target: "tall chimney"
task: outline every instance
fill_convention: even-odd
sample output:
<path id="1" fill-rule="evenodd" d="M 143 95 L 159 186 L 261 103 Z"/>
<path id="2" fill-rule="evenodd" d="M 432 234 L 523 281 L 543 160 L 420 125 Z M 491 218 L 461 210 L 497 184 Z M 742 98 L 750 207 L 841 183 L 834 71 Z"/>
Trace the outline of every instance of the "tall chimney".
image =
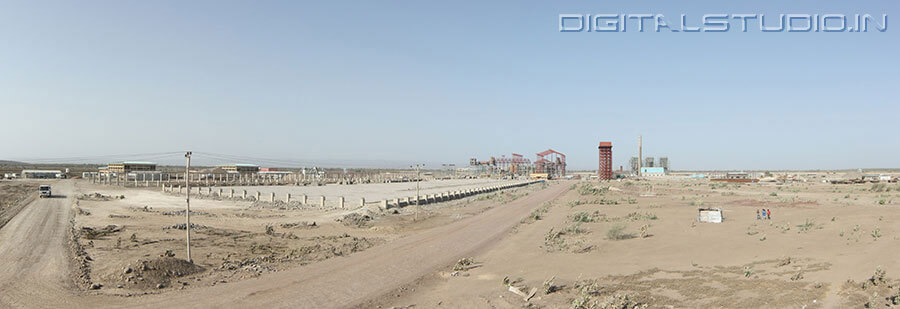
<path id="1" fill-rule="evenodd" d="M 638 166 L 638 170 L 637 175 L 640 176 L 641 176 L 641 171 L 643 158 L 642 153 L 642 136 L 639 135 L 639 149 Z"/>

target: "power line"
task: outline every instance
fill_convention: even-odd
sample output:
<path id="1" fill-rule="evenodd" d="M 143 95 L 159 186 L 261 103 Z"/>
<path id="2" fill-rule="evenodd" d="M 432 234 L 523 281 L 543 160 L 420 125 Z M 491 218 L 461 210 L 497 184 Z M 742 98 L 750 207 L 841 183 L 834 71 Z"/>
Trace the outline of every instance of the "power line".
<path id="1" fill-rule="evenodd" d="M 56 163 L 65 162 L 99 160 L 104 160 L 126 158 L 147 158 L 145 159 L 159 158 L 181 154 L 181 152 L 160 152 L 158 153 L 147 153 L 125 154 L 98 155 L 88 156 L 61 157 L 51 158 L 11 158 L 11 160 L 27 162 L 51 162 Z"/>

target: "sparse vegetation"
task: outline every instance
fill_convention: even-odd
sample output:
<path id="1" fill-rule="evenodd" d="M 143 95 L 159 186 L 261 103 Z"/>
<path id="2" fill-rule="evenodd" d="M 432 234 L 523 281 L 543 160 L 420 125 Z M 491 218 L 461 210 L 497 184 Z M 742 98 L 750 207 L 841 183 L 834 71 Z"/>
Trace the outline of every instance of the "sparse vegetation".
<path id="1" fill-rule="evenodd" d="M 578 193 L 583 196 L 588 195 L 596 195 L 603 194 L 607 189 L 603 189 L 595 187 L 591 184 L 589 183 L 583 183 L 578 189 Z"/>
<path id="2" fill-rule="evenodd" d="M 609 229 L 606 233 L 606 238 L 610 240 L 622 240 L 631 239 L 636 237 L 634 233 L 625 233 L 626 225 L 615 225 Z"/>

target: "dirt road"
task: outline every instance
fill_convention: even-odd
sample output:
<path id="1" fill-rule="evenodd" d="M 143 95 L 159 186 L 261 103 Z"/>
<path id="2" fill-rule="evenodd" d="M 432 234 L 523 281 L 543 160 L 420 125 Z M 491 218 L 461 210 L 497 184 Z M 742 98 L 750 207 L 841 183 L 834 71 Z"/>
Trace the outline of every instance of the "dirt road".
<path id="1" fill-rule="evenodd" d="M 65 245 L 67 221 L 70 201 L 66 199 L 41 200 L 33 203 L 0 232 L 2 272 L 0 276 L 0 307 L 174 307 L 262 307 L 321 308 L 352 307 L 372 298 L 380 296 L 425 275 L 450 265 L 460 258 L 477 253 L 493 245 L 533 209 L 542 203 L 556 198 L 566 191 L 567 185 L 557 185 L 492 209 L 481 214 L 397 240 L 347 257 L 337 258 L 254 279 L 220 285 L 208 288 L 129 298 L 99 296 L 95 295 L 75 296 L 65 288 Z M 71 192 L 71 184 L 66 183 L 60 192 Z"/>
<path id="2" fill-rule="evenodd" d="M 67 237 L 68 221 L 72 200 L 62 192 L 72 192 L 72 181 L 60 181 L 53 183 L 54 192 L 61 194 L 52 198 L 44 198 L 36 199 L 27 206 L 5 226 L 0 231 L 0 308 L 33 308 L 66 305 L 72 300 L 70 291 L 71 285 L 68 280 Z"/>

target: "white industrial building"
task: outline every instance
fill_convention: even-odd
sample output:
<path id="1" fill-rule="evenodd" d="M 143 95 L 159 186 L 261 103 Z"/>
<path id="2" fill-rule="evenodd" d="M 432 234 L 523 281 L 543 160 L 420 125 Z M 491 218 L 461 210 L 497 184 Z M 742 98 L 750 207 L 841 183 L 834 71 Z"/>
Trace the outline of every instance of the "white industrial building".
<path id="1" fill-rule="evenodd" d="M 59 178 L 63 178 L 63 173 L 58 170 L 23 170 L 21 174 L 23 179 L 42 179 Z"/>

